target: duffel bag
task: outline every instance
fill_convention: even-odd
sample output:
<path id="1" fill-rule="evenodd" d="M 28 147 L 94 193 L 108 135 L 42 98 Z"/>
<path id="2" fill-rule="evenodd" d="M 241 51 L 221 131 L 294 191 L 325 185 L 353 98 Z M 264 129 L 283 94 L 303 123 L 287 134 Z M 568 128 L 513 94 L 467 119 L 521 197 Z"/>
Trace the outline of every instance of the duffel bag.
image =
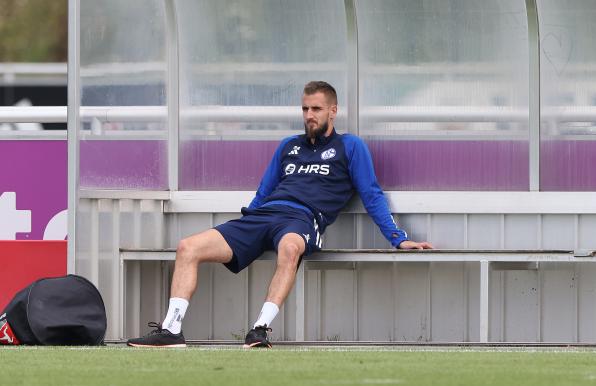
<path id="1" fill-rule="evenodd" d="M 103 345 L 107 324 L 104 302 L 97 288 L 89 280 L 77 275 L 69 275 L 61 277 L 39 279 L 17 293 L 0 315 L 0 344 L 25 345 Z"/>

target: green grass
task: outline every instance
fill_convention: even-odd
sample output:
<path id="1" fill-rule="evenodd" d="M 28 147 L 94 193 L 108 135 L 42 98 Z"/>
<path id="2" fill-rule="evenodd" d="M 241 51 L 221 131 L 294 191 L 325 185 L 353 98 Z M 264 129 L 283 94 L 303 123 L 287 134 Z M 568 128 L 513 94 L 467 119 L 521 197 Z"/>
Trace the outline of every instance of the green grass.
<path id="1" fill-rule="evenodd" d="M 110 346 L 100 348 L 0 347 L 0 385 L 156 385 L 165 386 L 188 385 L 461 385 L 596 385 L 596 351 L 576 349 L 550 350 L 512 350 L 460 349 L 438 350 L 434 349 L 374 348 L 300 348 L 278 347 L 272 350 L 243 350 L 239 348 L 214 349 L 196 347 L 170 350 L 136 349 Z"/>

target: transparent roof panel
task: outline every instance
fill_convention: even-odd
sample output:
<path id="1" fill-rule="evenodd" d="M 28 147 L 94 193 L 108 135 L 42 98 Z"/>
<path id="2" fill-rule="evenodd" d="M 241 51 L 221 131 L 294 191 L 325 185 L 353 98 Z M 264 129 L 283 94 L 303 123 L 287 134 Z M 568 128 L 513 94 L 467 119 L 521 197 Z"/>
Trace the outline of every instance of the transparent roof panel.
<path id="1" fill-rule="evenodd" d="M 304 131 L 300 106 L 303 87 L 310 80 L 324 80 L 334 85 L 338 92 L 341 115 L 336 127 L 345 130 L 347 69 L 346 62 L 346 18 L 343 0 L 257 0 L 248 2 L 237 0 L 211 1 L 176 1 L 180 40 L 180 185 L 182 189 L 255 189 L 279 139 L 288 135 L 299 134 Z"/>
<path id="2" fill-rule="evenodd" d="M 90 1 L 81 1 L 81 30 L 80 57 L 82 93 L 82 105 L 116 106 L 121 105 L 165 105 L 165 76 L 166 72 L 165 59 L 165 18 L 163 1 L 128 0 L 124 1 L 110 0 Z"/>
<path id="3" fill-rule="evenodd" d="M 434 130 L 439 129 L 462 130 L 527 130 L 528 80 L 528 36 L 527 19 L 524 1 L 514 0 L 503 0 L 491 2 L 480 2 L 473 0 L 443 1 L 410 1 L 370 0 L 365 2 L 357 2 L 360 70 L 360 100 L 363 120 L 367 129 L 377 128 L 390 130 Z M 479 114 L 483 112 L 495 114 L 494 122 L 473 122 L 466 115 Z M 388 110 L 386 116 L 393 114 L 394 119 L 375 120 L 373 114 L 384 107 Z M 402 106 L 401 112 L 425 113 L 426 117 L 416 120 L 398 116 Z M 452 123 L 439 123 L 438 117 L 453 113 Z M 507 116 L 516 113 L 521 119 L 511 120 Z M 370 121 L 366 113 L 373 113 Z M 456 122 L 459 114 L 463 122 Z M 498 116 L 502 109 L 502 119 Z"/>
<path id="4" fill-rule="evenodd" d="M 81 4 L 80 65 L 81 116 L 80 167 L 80 184 L 82 188 L 99 189 L 167 189 L 167 175 L 166 84 L 167 66 L 165 41 L 166 37 L 164 1 L 158 0 L 134 0 L 130 1 L 102 0 L 97 1 L 83 0 Z"/>
<path id="5" fill-rule="evenodd" d="M 472 0 L 443 1 L 393 0 L 357 1 L 359 51 L 359 68 L 360 134 L 368 140 L 381 183 L 386 189 L 425 190 L 524 190 L 528 188 L 528 125 L 529 67 L 527 15 L 524 0 L 503 0 L 487 2 Z"/>
<path id="6" fill-rule="evenodd" d="M 541 186 L 542 190 L 561 191 L 593 191 L 596 187 L 596 100 L 596 2 L 589 0 L 538 0 L 540 25 L 541 47 L 541 155 Z"/>

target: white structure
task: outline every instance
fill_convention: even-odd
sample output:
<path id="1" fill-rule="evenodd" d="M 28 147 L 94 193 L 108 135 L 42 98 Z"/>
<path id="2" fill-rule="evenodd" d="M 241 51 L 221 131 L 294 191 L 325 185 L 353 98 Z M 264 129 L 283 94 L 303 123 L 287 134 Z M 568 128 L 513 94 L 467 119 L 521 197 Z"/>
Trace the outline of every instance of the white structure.
<path id="1" fill-rule="evenodd" d="M 107 305 L 111 340 L 139 334 L 147 321 L 161 319 L 168 296 L 171 251 L 144 256 L 158 261 L 121 261 L 120 249 L 173 248 L 182 237 L 238 216 L 240 206 L 247 205 L 276 144 L 285 135 L 303 130 L 298 107 L 303 83 L 321 78 L 337 86 L 341 114 L 337 129 L 362 135 L 369 143 L 379 178 L 403 227 L 416 239 L 427 239 L 442 250 L 467 250 L 454 261 L 446 261 L 440 254 L 374 262 L 363 259 L 311 263 L 274 327 L 274 338 L 316 340 L 593 342 L 596 338 L 596 267 L 590 254 L 560 252 L 596 249 L 596 146 L 594 132 L 596 96 L 593 92 L 596 64 L 593 35 L 595 5 L 593 1 L 527 0 L 471 1 L 396 1 L 358 0 L 276 1 L 202 0 L 104 1 L 69 0 L 69 75 L 69 270 L 87 276 L 99 286 Z M 274 262 L 263 260 L 235 277 L 218 265 L 200 270 L 199 289 L 184 323 L 188 339 L 233 339 L 242 335 L 262 302 Z M 326 233 L 324 248 L 384 248 L 388 247 L 357 201 Z M 489 266 L 490 257 L 477 250 L 497 250 L 508 256 Z M 513 250 L 552 251 L 519 253 Z"/>

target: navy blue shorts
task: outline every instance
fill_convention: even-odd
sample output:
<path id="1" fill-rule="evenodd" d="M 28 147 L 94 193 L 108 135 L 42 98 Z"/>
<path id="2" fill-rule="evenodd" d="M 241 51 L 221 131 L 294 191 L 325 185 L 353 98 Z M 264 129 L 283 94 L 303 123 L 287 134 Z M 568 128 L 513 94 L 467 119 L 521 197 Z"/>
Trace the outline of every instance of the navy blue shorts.
<path id="1" fill-rule="evenodd" d="M 255 209 L 242 208 L 243 217 L 213 227 L 220 232 L 233 251 L 232 260 L 224 265 L 232 272 L 237 273 L 244 269 L 267 250 L 277 250 L 279 242 L 284 235 L 290 233 L 299 234 L 305 242 L 305 251 L 301 258 L 321 249 L 322 238 L 318 231 L 318 227 L 313 215 L 303 210 L 283 205 L 272 205 Z"/>

